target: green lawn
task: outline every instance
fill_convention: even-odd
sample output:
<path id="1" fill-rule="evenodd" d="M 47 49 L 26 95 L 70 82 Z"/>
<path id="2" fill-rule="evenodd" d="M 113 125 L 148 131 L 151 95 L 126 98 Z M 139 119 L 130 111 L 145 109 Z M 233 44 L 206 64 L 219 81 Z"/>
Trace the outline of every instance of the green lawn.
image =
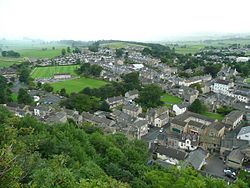
<path id="1" fill-rule="evenodd" d="M 55 50 L 54 50 L 51 48 L 47 48 L 47 50 L 42 50 L 42 48 L 38 48 L 22 49 L 16 51 L 19 52 L 22 58 L 23 57 L 40 58 L 51 58 L 61 55 L 61 51 L 62 49 L 60 46 L 59 48 L 55 48 Z"/>
<path id="2" fill-rule="evenodd" d="M 55 92 L 61 90 L 59 89 L 65 88 L 67 93 L 78 92 L 87 87 L 94 88 L 98 88 L 107 84 L 107 82 L 100 80 L 88 78 L 82 77 L 77 79 L 67 80 L 50 84 L 53 86 Z"/>
<path id="3" fill-rule="evenodd" d="M 11 97 L 13 101 L 13 102 L 17 102 L 17 94 L 13 93 L 12 92 Z"/>
<path id="4" fill-rule="evenodd" d="M 179 98 L 175 96 L 171 95 L 167 93 L 163 94 L 161 97 L 161 101 L 162 101 L 164 102 L 166 106 L 172 106 L 174 104 L 178 104 L 182 103 L 182 99 Z"/>
<path id="5" fill-rule="evenodd" d="M 31 76 L 33 78 L 50 78 L 54 76 L 54 74 L 56 74 L 60 73 L 60 74 L 64 73 L 68 73 L 74 76 L 76 75 L 75 71 L 78 67 L 79 69 L 79 65 L 71 65 L 69 66 L 55 66 L 41 67 L 37 67 L 32 71 Z"/>
<path id="6" fill-rule="evenodd" d="M 208 112 L 206 112 L 201 115 L 203 115 L 213 119 L 221 120 L 225 117 L 223 115 L 216 113 Z"/>
<path id="7" fill-rule="evenodd" d="M 246 55 L 249 56 L 250 56 L 250 51 L 246 52 Z"/>

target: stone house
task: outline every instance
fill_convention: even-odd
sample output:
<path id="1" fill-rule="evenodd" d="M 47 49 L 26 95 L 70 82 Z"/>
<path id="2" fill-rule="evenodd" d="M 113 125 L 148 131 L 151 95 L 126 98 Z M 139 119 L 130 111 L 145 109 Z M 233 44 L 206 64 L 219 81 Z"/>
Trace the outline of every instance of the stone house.
<path id="1" fill-rule="evenodd" d="M 116 97 L 107 98 L 106 101 L 109 105 L 111 109 L 112 109 L 121 105 L 124 103 L 124 97 L 120 96 L 114 96 Z"/>
<path id="2" fill-rule="evenodd" d="M 140 106 L 136 105 L 128 105 L 130 104 L 123 106 L 122 110 L 123 112 L 128 114 L 133 117 L 138 117 L 139 114 L 142 113 L 142 108 Z"/>
<path id="3" fill-rule="evenodd" d="M 221 139 L 224 135 L 225 129 L 225 124 L 217 122 L 215 122 L 205 128 L 202 134 L 201 136 L 200 134 L 200 146 L 204 148 L 205 149 L 213 151 L 215 150 L 219 150 L 220 148 Z"/>
<path id="4" fill-rule="evenodd" d="M 212 119 L 202 115 L 187 111 L 186 112 L 180 115 L 174 117 L 170 123 L 170 130 L 179 133 L 187 133 L 198 134 L 198 135 L 202 134 L 204 130 L 208 125 L 212 124 L 215 120 Z"/>
<path id="5" fill-rule="evenodd" d="M 148 110 L 146 114 L 146 118 L 148 121 L 150 125 L 158 127 L 161 127 L 167 124 L 169 120 L 169 112 L 167 108 L 165 107 L 161 107 L 157 108 L 152 108 Z"/>
<path id="6" fill-rule="evenodd" d="M 240 149 L 236 149 L 232 151 L 231 151 L 227 157 L 226 164 L 227 166 L 231 168 L 238 169 L 242 168 L 242 166 L 244 159 L 244 155 L 241 151 Z"/>
<path id="7" fill-rule="evenodd" d="M 125 93 L 125 97 L 131 100 L 133 100 L 139 97 L 139 91 L 137 90 L 131 90 Z"/>
<path id="8" fill-rule="evenodd" d="M 188 151 L 192 151 L 196 149 L 198 149 L 197 148 L 199 144 L 199 139 L 198 135 L 185 133 L 180 134 L 174 133 L 171 133 L 167 134 L 167 145 L 177 149 L 180 149 Z"/>
<path id="9" fill-rule="evenodd" d="M 235 129 L 238 125 L 243 119 L 243 112 L 241 111 L 233 111 L 231 112 L 225 116 L 223 120 L 221 121 L 224 123 L 230 125 L 232 129 Z"/>
<path id="10" fill-rule="evenodd" d="M 164 161 L 170 164 L 174 165 L 178 165 L 180 161 L 184 161 L 188 155 L 189 154 L 184 151 L 180 150 L 170 147 L 168 147 L 160 145 L 158 146 L 157 146 L 153 153 L 154 157 L 154 158 L 163 160 Z"/>

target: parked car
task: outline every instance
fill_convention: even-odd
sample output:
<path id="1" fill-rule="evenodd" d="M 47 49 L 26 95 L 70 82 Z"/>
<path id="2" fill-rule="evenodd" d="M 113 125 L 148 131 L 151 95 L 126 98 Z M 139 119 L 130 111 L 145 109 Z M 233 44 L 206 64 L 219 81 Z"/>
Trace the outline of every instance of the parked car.
<path id="1" fill-rule="evenodd" d="M 225 169 L 224 170 L 225 176 L 234 180 L 236 180 L 236 173 L 233 169 L 227 168 Z"/>
<path id="2" fill-rule="evenodd" d="M 162 127 L 159 132 L 162 133 L 163 133 L 164 129 Z"/>

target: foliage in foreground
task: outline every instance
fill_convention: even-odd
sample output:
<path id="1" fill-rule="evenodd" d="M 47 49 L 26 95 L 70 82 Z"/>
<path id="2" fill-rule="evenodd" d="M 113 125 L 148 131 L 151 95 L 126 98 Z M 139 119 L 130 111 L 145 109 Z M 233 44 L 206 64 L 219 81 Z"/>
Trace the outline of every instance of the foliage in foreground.
<path id="1" fill-rule="evenodd" d="M 227 187 L 223 181 L 210 178 L 203 177 L 190 168 L 178 169 L 174 167 L 169 169 L 164 169 L 157 165 L 147 166 L 146 163 L 148 159 L 147 146 L 141 141 L 135 140 L 129 141 L 123 134 L 105 135 L 99 130 L 94 127 L 88 126 L 77 127 L 72 124 L 66 124 L 48 125 L 38 122 L 30 116 L 21 119 L 13 116 L 5 109 L 1 107 L 0 112 L 0 187 L 35 187 L 43 188 L 54 187 L 65 187 L 69 188 L 82 187 L 122 188 L 129 187 L 141 188 L 186 187 Z M 240 180 L 228 187 L 247 187 L 247 185 Z"/>

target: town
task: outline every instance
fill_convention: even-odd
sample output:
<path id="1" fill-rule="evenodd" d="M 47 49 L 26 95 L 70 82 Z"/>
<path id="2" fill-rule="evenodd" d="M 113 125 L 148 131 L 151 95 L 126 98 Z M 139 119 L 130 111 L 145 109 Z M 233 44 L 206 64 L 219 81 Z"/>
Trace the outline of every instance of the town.
<path id="1" fill-rule="evenodd" d="M 146 141 L 151 157 L 151 161 L 167 168 L 172 165 L 179 166 L 191 166 L 200 173 L 233 182 L 241 171 L 250 172 L 250 86 L 248 77 L 250 73 L 250 57 L 246 54 L 249 50 L 250 46 L 234 44 L 226 47 L 208 47 L 200 49 L 197 53 L 184 55 L 176 53 L 174 47 L 157 44 L 127 42 L 125 46 L 120 48 L 111 48 L 98 41 L 87 47 L 69 47 L 58 56 L 51 58 L 28 58 L 25 62 L 0 69 L 2 92 L 1 104 L 18 117 L 31 116 L 42 122 L 52 124 L 71 122 L 79 126 L 92 126 L 97 127 L 107 134 L 123 133 L 130 140 L 136 139 Z M 8 99 L 9 94 L 16 96 L 16 100 Z M 85 81 L 92 83 L 84 87 Z"/>

